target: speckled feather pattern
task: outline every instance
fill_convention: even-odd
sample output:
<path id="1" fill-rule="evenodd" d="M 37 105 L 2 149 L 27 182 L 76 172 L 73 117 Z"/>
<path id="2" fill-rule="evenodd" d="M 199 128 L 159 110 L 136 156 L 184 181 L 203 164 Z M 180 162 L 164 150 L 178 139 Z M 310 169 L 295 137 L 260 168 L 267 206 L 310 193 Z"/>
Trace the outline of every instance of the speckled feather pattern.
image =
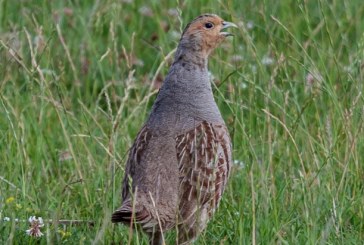
<path id="1" fill-rule="evenodd" d="M 148 120 L 138 134 L 130 150 L 123 181 L 122 196 L 123 204 L 113 213 L 112 222 L 122 222 L 130 225 L 136 221 L 150 237 L 151 244 L 162 244 L 162 233 L 173 228 L 178 228 L 178 244 L 190 244 L 204 228 L 218 206 L 225 188 L 229 176 L 232 150 L 229 134 L 213 96 L 207 68 L 209 54 L 224 38 L 219 34 L 219 30 L 212 32 L 204 29 L 204 23 L 213 22 L 217 28 L 221 28 L 223 20 L 215 15 L 203 15 L 192 21 L 185 29 L 176 52 L 174 61 L 155 101 Z"/>
<path id="2" fill-rule="evenodd" d="M 204 229 L 208 221 L 215 211 L 219 203 L 229 176 L 231 160 L 231 148 L 229 135 L 226 127 L 221 124 L 210 123 L 203 121 L 197 127 L 183 135 L 177 136 L 177 153 L 179 172 L 179 191 L 180 195 L 179 204 L 179 219 L 180 241 L 186 241 L 195 236 Z"/>

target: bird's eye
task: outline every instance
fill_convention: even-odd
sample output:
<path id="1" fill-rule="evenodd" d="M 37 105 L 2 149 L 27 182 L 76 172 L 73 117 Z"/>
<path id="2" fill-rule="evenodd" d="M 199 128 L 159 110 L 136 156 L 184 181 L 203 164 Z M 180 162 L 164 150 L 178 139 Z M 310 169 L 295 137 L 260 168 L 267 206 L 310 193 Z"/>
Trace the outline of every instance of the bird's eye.
<path id="1" fill-rule="evenodd" d="M 206 22 L 208 23 L 205 23 L 205 28 L 209 29 L 213 28 L 214 25 L 210 22 Z"/>

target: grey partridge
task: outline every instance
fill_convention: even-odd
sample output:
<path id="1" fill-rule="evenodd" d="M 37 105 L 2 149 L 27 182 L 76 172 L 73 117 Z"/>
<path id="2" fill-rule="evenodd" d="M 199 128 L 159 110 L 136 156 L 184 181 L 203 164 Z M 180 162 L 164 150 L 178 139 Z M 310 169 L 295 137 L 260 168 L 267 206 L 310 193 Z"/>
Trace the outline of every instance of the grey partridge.
<path id="1" fill-rule="evenodd" d="M 149 118 L 138 134 L 130 150 L 124 176 L 122 191 L 123 205 L 112 214 L 112 222 L 122 222 L 128 225 L 139 224 L 143 230 L 150 236 L 150 244 L 160 244 L 164 242 L 163 233 L 175 227 L 178 235 L 177 244 L 190 244 L 205 227 L 208 221 L 216 210 L 228 180 L 231 162 L 231 141 L 226 126 L 214 99 L 208 72 L 208 56 L 230 33 L 223 31 L 227 27 L 236 27 L 234 23 L 227 22 L 213 14 L 205 14 L 198 17 L 188 24 L 183 32 L 172 64 L 152 108 Z"/>

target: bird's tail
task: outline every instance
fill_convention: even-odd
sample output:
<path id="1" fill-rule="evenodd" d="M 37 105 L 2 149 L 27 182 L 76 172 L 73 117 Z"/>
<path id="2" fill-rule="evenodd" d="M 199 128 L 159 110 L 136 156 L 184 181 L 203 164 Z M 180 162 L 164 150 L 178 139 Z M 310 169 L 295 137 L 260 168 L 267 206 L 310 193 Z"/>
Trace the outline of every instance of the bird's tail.
<path id="1" fill-rule="evenodd" d="M 113 223 L 117 223 L 120 222 L 128 224 L 135 223 L 145 223 L 145 222 L 148 218 L 150 216 L 148 211 L 142 206 L 137 205 L 133 205 L 132 201 L 133 200 L 129 199 L 123 202 L 122 206 L 113 213 L 111 219 Z"/>
<path id="2" fill-rule="evenodd" d="M 121 222 L 129 226 L 133 224 L 140 224 L 143 230 L 149 235 L 150 241 L 150 245 L 160 245 L 164 244 L 163 241 L 163 236 L 161 231 L 159 230 L 158 221 L 152 218 L 152 216 L 148 210 L 144 206 L 135 204 L 134 207 L 132 200 L 128 199 L 123 202 L 122 206 L 113 213 L 111 218 L 113 223 Z"/>

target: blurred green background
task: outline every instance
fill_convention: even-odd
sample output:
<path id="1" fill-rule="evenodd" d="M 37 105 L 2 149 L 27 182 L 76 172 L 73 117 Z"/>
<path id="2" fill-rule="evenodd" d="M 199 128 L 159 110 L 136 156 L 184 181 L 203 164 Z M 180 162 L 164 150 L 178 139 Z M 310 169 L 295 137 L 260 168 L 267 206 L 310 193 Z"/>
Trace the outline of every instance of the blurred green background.
<path id="1" fill-rule="evenodd" d="M 219 210 L 195 244 L 361 244 L 364 238 L 364 136 L 363 130 L 364 4 L 361 0 L 273 1 L 170 1 L 110 0 L 80 1 L 0 0 L 0 244 L 129 244 L 145 244 L 148 239 L 139 233 L 130 234 L 128 228 L 110 223 L 111 212 L 121 203 L 120 191 L 127 151 L 139 129 L 143 125 L 153 101 L 173 59 L 173 50 L 177 45 L 181 31 L 188 22 L 202 13 L 214 13 L 239 25 L 239 29 L 234 30 L 235 37 L 225 42 L 212 54 L 209 64 L 215 97 L 233 138 L 234 158 L 233 172 Z M 42 230 L 44 237 L 33 238 L 26 235 L 28 216 L 42 216 L 46 223 Z M 82 222 L 77 225 L 61 224 L 57 220 L 71 220 L 93 221 L 94 225 Z M 167 236 L 167 244 L 174 244 L 175 234 L 171 231 Z"/>

